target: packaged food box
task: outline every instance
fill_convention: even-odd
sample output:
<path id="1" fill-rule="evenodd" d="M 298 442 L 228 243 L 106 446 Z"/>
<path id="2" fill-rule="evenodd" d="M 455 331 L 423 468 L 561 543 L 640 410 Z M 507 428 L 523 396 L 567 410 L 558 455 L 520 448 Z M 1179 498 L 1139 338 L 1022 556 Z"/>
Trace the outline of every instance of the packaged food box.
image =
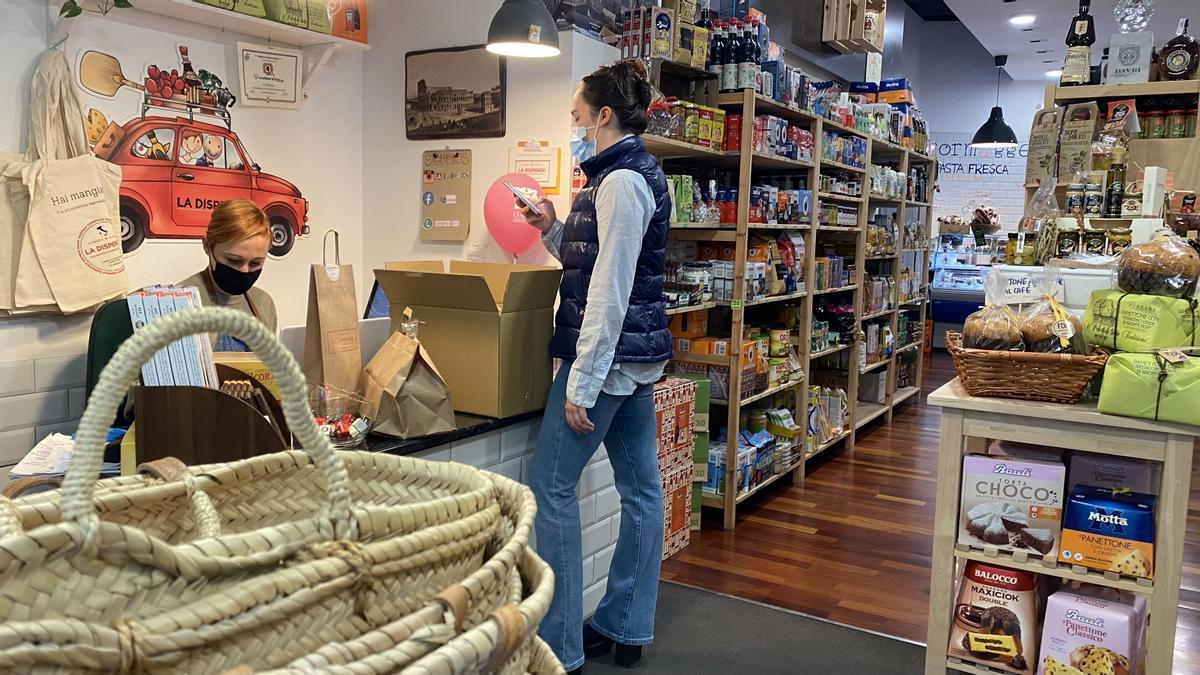
<path id="1" fill-rule="evenodd" d="M 1099 487 L 1081 486 L 1072 490 L 1067 502 L 1063 529 L 1060 562 L 1080 565 L 1093 569 L 1149 579 L 1153 577 L 1154 529 L 1154 511 L 1156 498 L 1152 495 Z"/>
<path id="2" fill-rule="evenodd" d="M 324 34 L 331 34 L 332 30 L 331 18 L 328 13 L 325 0 L 307 0 L 308 8 L 308 21 L 307 28 L 312 31 Z"/>
<path id="3" fill-rule="evenodd" d="M 331 25 L 331 32 L 334 36 L 364 43 L 368 43 L 368 9 L 366 0 L 326 0 L 327 10 Z"/>
<path id="4" fill-rule="evenodd" d="M 1114 351 L 1147 352 L 1156 349 L 1200 345 L 1200 338 L 1197 321 L 1200 310 L 1195 303 L 1186 299 L 1152 295 L 1129 294 L 1117 289 L 1092 291 L 1084 316 L 1085 335 L 1089 342 Z"/>
<path id="5" fill-rule="evenodd" d="M 1196 410 L 1200 410 L 1200 356 L 1164 356 L 1165 350 L 1161 353 L 1120 353 L 1112 355 L 1106 363 L 1097 408 L 1100 412 L 1160 421 L 1195 425 L 1200 423 Z"/>
<path id="6" fill-rule="evenodd" d="M 874 82 L 851 82 L 849 86 L 849 92 L 853 95 L 860 95 L 864 97 L 867 103 L 876 103 L 879 90 L 879 84 Z"/>
<path id="7" fill-rule="evenodd" d="M 307 29 L 309 25 L 308 8 L 308 0 L 264 0 L 263 3 L 267 19 L 280 23 Z"/>
<path id="8" fill-rule="evenodd" d="M 1022 551 L 1040 555 L 1054 555 L 1058 549 L 1060 535 L 1066 468 L 1061 462 L 987 455 L 967 455 L 963 462 L 961 510 L 958 542 L 977 547 L 993 547 L 1003 551 Z"/>
<path id="9" fill-rule="evenodd" d="M 650 43 L 650 51 L 643 56 L 651 58 L 662 58 L 670 60 L 674 57 L 673 43 L 675 30 L 675 19 L 673 10 L 662 8 L 652 8 L 650 23 L 651 28 Z"/>
<path id="10" fill-rule="evenodd" d="M 983 664 L 1008 672 L 1033 675 L 1037 656 L 1037 625 L 1038 587 L 1036 574 L 968 560 L 965 565 L 952 618 L 948 655 Z"/>
<path id="11" fill-rule="evenodd" d="M 1072 489 L 1081 485 L 1086 486 L 1116 488 L 1127 488 L 1135 492 L 1146 493 L 1153 493 L 1151 465 L 1148 461 L 1118 456 L 1081 452 L 1076 452 L 1071 459 L 1068 485 Z"/>
<path id="12" fill-rule="evenodd" d="M 673 337 L 692 339 L 705 337 L 708 329 L 708 310 L 704 310 L 671 315 L 669 323 L 669 329 Z"/>
<path id="13" fill-rule="evenodd" d="M 1146 622 L 1146 597 L 1125 591 L 1082 584 L 1078 589 L 1064 587 L 1050 596 L 1047 601 L 1041 641 L 1039 675 L 1055 675 L 1072 672 L 1066 666 L 1086 675 L 1138 675 L 1141 671 Z"/>

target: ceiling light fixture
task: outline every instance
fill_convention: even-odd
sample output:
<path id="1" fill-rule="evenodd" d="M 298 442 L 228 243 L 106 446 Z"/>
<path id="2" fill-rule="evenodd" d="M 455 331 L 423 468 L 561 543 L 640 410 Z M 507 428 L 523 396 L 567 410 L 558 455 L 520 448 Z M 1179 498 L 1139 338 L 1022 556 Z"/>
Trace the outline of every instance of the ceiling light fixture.
<path id="1" fill-rule="evenodd" d="M 1054 70 L 1049 70 L 1044 73 L 1047 78 L 1057 78 L 1061 76 L 1063 72 L 1061 69 L 1056 69 Z"/>
<path id="2" fill-rule="evenodd" d="M 1036 15 L 1030 14 L 1019 14 L 1010 17 L 1008 20 L 1011 25 L 1020 26 L 1032 24 L 1036 21 Z"/>
<path id="3" fill-rule="evenodd" d="M 999 98 L 1001 70 L 1007 61 L 1007 55 L 998 55 L 994 57 L 994 62 L 997 69 L 997 86 L 996 105 L 992 108 L 990 116 L 974 135 L 969 147 L 996 149 L 1017 147 L 1017 139 L 1011 127 L 1004 121 L 1002 108 L 999 104 Z"/>
<path id="4" fill-rule="evenodd" d="M 505 0 L 491 21 L 488 33 L 486 49 L 490 52 L 506 56 L 536 58 L 556 56 L 560 54 L 558 34 L 554 18 L 542 0 Z"/>

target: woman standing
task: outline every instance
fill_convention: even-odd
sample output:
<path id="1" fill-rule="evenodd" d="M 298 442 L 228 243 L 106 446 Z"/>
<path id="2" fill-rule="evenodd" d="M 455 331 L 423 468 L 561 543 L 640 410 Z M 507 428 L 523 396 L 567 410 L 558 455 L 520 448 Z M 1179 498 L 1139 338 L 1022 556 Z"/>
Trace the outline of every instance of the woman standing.
<path id="1" fill-rule="evenodd" d="M 539 508 L 536 524 L 537 548 L 555 571 L 555 596 L 540 632 L 569 671 L 579 671 L 585 659 L 608 652 L 615 643 L 617 664 L 630 667 L 640 658 L 641 646 L 652 642 L 663 538 L 663 508 L 657 455 L 653 388 L 673 350 L 661 296 L 670 207 L 665 176 L 640 139 L 647 126 L 646 112 L 653 91 L 641 62 L 630 60 L 603 67 L 584 78 L 572 99 L 572 152 L 588 179 L 565 222 L 557 221 L 552 203 L 541 201 L 542 216 L 525 209 L 526 221 L 542 230 L 545 247 L 561 261 L 564 270 L 551 354 L 563 360 L 550 393 L 529 477 Z M 581 532 L 576 487 L 583 470 L 602 441 L 606 448 L 621 501 L 620 528 L 605 593 L 588 627 L 583 625 Z"/>
<path id="2" fill-rule="evenodd" d="M 254 203 L 247 199 L 233 199 L 222 202 L 213 210 L 203 243 L 203 249 L 209 259 L 205 269 L 181 281 L 176 285 L 198 287 L 203 305 L 234 308 L 252 315 L 274 332 L 278 329 L 275 305 L 267 292 L 254 287 L 264 267 L 271 241 L 270 226 L 266 214 Z M 245 343 L 233 336 L 218 335 L 213 350 L 244 352 L 249 350 Z"/>

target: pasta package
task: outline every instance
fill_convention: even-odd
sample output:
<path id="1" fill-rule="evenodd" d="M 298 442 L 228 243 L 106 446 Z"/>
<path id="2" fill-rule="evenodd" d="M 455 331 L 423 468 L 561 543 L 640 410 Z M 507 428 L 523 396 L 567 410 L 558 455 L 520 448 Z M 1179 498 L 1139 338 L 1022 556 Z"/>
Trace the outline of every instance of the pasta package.
<path id="1" fill-rule="evenodd" d="M 1184 354 L 1174 350 L 1162 350 L 1151 353 L 1118 353 L 1110 357 L 1106 364 L 1097 408 L 1100 412 L 1145 419 L 1195 425 L 1200 425 L 1200 356 Z"/>
<path id="2" fill-rule="evenodd" d="M 1114 351 L 1147 352 L 1163 348 L 1200 346 L 1200 315 L 1200 307 L 1194 299 L 1173 298 L 1164 296 L 1130 294 L 1118 289 L 1092 291 L 1084 317 L 1085 336 L 1092 343 Z"/>

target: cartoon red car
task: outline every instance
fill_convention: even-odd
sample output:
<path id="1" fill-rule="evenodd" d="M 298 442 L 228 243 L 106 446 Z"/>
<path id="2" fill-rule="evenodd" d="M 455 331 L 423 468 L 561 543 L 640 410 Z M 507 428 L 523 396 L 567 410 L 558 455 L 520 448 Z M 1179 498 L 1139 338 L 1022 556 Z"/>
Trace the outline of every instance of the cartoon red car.
<path id="1" fill-rule="evenodd" d="M 146 238 L 200 238 L 204 236 L 211 211 L 221 201 L 239 197 L 251 199 L 267 213 L 271 230 L 271 255 L 278 257 L 288 254 L 298 235 L 308 234 L 307 216 L 308 204 L 295 185 L 279 177 L 263 172 L 231 129 L 182 117 L 141 116 L 119 126 L 112 123 L 94 149 L 97 156 L 120 166 L 123 173 L 120 191 L 121 238 L 124 252 L 136 250 Z"/>

